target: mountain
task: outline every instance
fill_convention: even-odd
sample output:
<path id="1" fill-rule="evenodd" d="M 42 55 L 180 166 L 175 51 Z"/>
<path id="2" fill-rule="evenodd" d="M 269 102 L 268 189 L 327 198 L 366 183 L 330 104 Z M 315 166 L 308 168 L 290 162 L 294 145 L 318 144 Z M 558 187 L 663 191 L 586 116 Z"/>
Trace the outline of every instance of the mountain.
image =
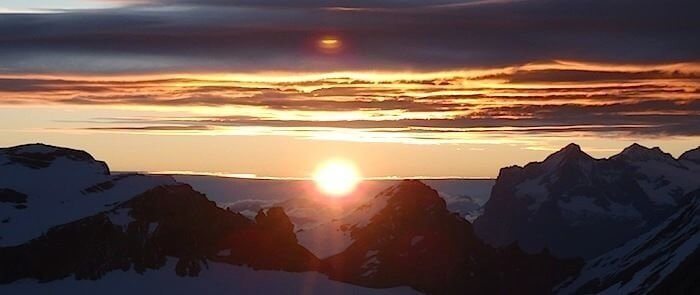
<path id="1" fill-rule="evenodd" d="M 108 167 L 104 162 L 95 160 L 91 155 L 82 151 L 40 144 L 31 144 L 7 148 L 0 148 L 0 247 L 21 244 L 39 236 L 51 227 L 73 221 L 109 209 L 126 200 L 157 186 L 176 184 L 175 180 L 166 176 L 150 176 L 135 174 L 111 174 Z"/>
<path id="2" fill-rule="evenodd" d="M 463 294 L 467 292 L 478 294 L 501 294 L 505 293 L 538 294 L 549 293 L 552 286 L 577 270 L 579 265 L 577 261 L 555 259 L 546 252 L 535 255 L 524 254 L 517 246 L 496 249 L 481 242 L 474 233 L 471 224 L 457 214 L 448 211 L 445 202 L 435 190 L 416 180 L 406 180 L 380 193 L 369 207 L 360 208 L 350 217 L 372 216 L 363 222 L 353 224 L 345 228 L 345 234 L 351 238 L 351 243 L 345 250 L 322 260 L 323 270 L 333 279 L 360 285 L 380 288 L 407 285 L 420 291 L 432 294 Z M 327 236 L 327 243 L 334 243 L 337 236 Z"/>
<path id="3" fill-rule="evenodd" d="M 324 211 L 335 213 L 338 217 L 331 220 L 330 222 L 322 223 L 312 227 L 300 229 L 297 233 L 301 244 L 307 248 L 313 253 L 320 258 L 325 258 L 339 253 L 346 249 L 356 240 L 352 233 L 354 229 L 365 227 L 374 216 L 385 207 L 389 199 L 393 197 L 391 193 L 395 187 L 401 184 L 405 184 L 405 181 L 392 181 L 392 185 L 385 188 L 372 197 L 364 200 L 364 203 L 349 209 L 350 213 L 335 212 L 328 208 Z M 480 214 L 481 206 L 472 198 L 466 195 L 456 196 L 438 192 L 439 198 L 445 202 L 448 210 L 468 220 L 472 220 Z M 284 206 L 284 203 L 278 204 L 287 208 L 293 208 L 295 207 Z"/>
<path id="4" fill-rule="evenodd" d="M 579 262 L 557 259 L 544 252 L 536 255 L 525 254 L 515 246 L 498 249 L 483 244 L 475 235 L 470 223 L 458 214 L 450 212 L 444 199 L 433 189 L 418 181 L 402 181 L 383 191 L 361 206 L 330 224 L 328 229 L 336 233 L 315 237 L 320 245 L 343 245 L 322 260 L 304 247 L 310 236 L 295 230 L 295 226 L 281 207 L 259 209 L 253 218 L 222 208 L 189 185 L 175 182 L 171 178 L 131 174 L 111 174 L 106 164 L 81 151 L 43 145 L 26 145 L 2 150 L 2 186 L 0 197 L 7 222 L 3 223 L 3 235 L 8 242 L 0 247 L 0 291 L 12 293 L 44 293 L 48 290 L 86 290 L 103 293 L 122 289 L 121 285 L 138 286 L 152 290 L 171 290 L 172 285 L 190 289 L 193 282 L 211 282 L 212 278 L 231 273 L 257 279 L 237 285 L 224 284 L 242 294 L 273 288 L 251 284 L 280 285 L 277 290 L 307 292 L 314 289 L 324 293 L 372 294 L 376 293 L 409 294 L 416 290 L 434 293 L 474 291 L 487 294 L 518 290 L 530 294 L 545 292 L 579 268 Z M 302 208 L 311 204 L 295 202 L 287 205 Z M 276 281 L 259 277 L 259 271 L 263 271 Z M 147 281 L 143 278 L 164 279 L 169 281 Z M 305 280 L 303 289 L 291 289 L 301 285 L 300 280 Z M 78 283 L 85 280 L 95 283 Z"/>
<path id="5" fill-rule="evenodd" d="M 700 201 L 698 148 L 676 159 L 660 150 L 634 145 L 607 159 L 594 159 L 573 144 L 537 163 L 502 169 L 483 214 L 474 225 L 463 216 L 479 208 L 477 202 L 463 194 L 444 194 L 417 180 L 397 181 L 374 196 L 358 200 L 360 205 L 328 222 L 313 227 L 299 228 L 281 207 L 238 205 L 248 211 L 246 215 L 223 208 L 195 189 L 169 177 L 132 174 L 111 174 L 106 164 L 81 151 L 37 144 L 0 149 L 0 237 L 0 294 L 36 294 L 66 292 L 119 294 L 125 290 L 188 294 L 194 292 L 252 294 L 261 293 L 412 294 L 416 291 L 431 294 L 489 294 L 688 293 L 697 293 L 700 237 Z M 318 207 L 319 200 L 303 199 L 266 202 L 300 210 Z M 586 256 L 598 252 L 587 261 L 556 256 Z"/>
<path id="6" fill-rule="evenodd" d="M 363 227 L 381 210 L 386 206 L 386 202 L 390 196 L 385 189 L 365 203 L 355 208 L 351 212 L 331 221 L 310 229 L 301 230 L 297 232 L 300 243 L 320 258 L 325 258 L 341 252 L 346 249 L 354 242 L 355 238 L 352 234 L 353 229 Z"/>
<path id="7" fill-rule="evenodd" d="M 39 144 L 34 144 L 0 149 L 0 212 L 2 244 L 0 250 L 0 283 L 8 283 L 31 277 L 40 281 L 54 281 L 70 276 L 80 279 L 99 279 L 110 271 L 134 269 L 138 273 L 163 267 L 168 259 L 176 258 L 175 270 L 178 275 L 195 276 L 210 262 L 244 265 L 257 269 L 296 271 L 310 271 L 318 268 L 319 260 L 297 243 L 293 225 L 285 213 L 279 208 L 260 210 L 253 220 L 236 213 L 222 209 L 188 185 L 176 183 L 171 177 L 130 174 L 111 174 L 106 164 L 96 160 L 87 152 Z"/>
<path id="8" fill-rule="evenodd" d="M 172 177 L 131 174 L 111 174 L 106 164 L 83 151 L 38 144 L 0 149 L 0 234 L 2 238 L 0 248 L 0 293 L 15 294 L 77 293 L 122 294 L 131 290 L 137 293 L 146 291 L 182 294 L 195 292 L 253 294 L 263 291 L 274 293 L 295 292 L 301 293 L 370 294 L 416 294 L 413 290 L 406 288 L 373 289 L 332 281 L 320 273 L 320 260 L 297 242 L 293 224 L 282 208 L 273 207 L 259 210 L 252 218 L 221 208 L 188 185 L 175 182 Z"/>
<path id="9" fill-rule="evenodd" d="M 541 162 L 530 163 L 522 167 L 514 166 L 501 169 L 488 202 L 484 206 L 484 213 L 474 221 L 475 232 L 490 245 L 501 246 L 516 243 L 532 254 L 547 249 L 558 257 L 595 257 L 647 231 L 677 211 L 685 194 L 700 187 L 700 163 L 694 161 L 698 152 L 690 151 L 678 160 L 657 148 L 648 148 L 635 144 L 624 149 L 621 153 L 606 159 L 596 159 L 583 152 L 578 145 L 570 144 Z"/>
<path id="10" fill-rule="evenodd" d="M 700 146 L 696 148 L 685 152 L 678 159 L 684 162 L 691 162 L 696 164 L 700 164 Z"/>
<path id="11" fill-rule="evenodd" d="M 70 223 L 51 228 L 46 234 L 19 246 L 0 248 L 0 263 L 4 266 L 0 272 L 0 283 L 9 283 L 20 279 L 31 278 L 41 281 L 58 280 L 72 275 L 78 279 L 99 279 L 109 271 L 133 269 L 141 274 L 147 269 L 157 269 L 164 266 L 168 257 L 178 258 L 174 271 L 180 276 L 197 276 L 209 261 L 248 266 L 257 269 L 296 271 L 308 271 L 318 269 L 319 260 L 304 248 L 298 245 L 291 222 L 281 209 L 275 208 L 259 212 L 254 221 L 239 214 L 220 208 L 186 184 L 157 187 L 120 204 L 114 208 Z"/>
<path id="12" fill-rule="evenodd" d="M 358 207 L 369 202 L 381 191 L 400 182 L 394 179 L 372 179 L 362 181 L 356 188 L 354 192 L 341 198 L 330 199 L 318 190 L 316 184 L 311 180 L 263 179 L 251 179 L 215 176 L 209 175 L 190 175 L 174 174 L 173 177 L 178 181 L 189 184 L 196 190 L 206 194 L 209 199 L 216 202 L 221 208 L 227 208 L 253 218 L 259 209 L 274 207 L 282 207 L 295 225 L 297 230 L 308 231 L 328 223 L 335 223 Z M 486 201 L 493 185 L 494 179 L 430 179 L 421 181 L 438 191 L 445 200 L 450 211 L 459 213 L 472 222 L 481 212 L 481 207 Z"/>
<path id="13" fill-rule="evenodd" d="M 581 273 L 559 286 L 558 293 L 565 294 L 695 294 L 700 293 L 700 189 L 686 195 L 687 203 L 675 214 L 648 232 L 601 256 L 587 262 Z"/>

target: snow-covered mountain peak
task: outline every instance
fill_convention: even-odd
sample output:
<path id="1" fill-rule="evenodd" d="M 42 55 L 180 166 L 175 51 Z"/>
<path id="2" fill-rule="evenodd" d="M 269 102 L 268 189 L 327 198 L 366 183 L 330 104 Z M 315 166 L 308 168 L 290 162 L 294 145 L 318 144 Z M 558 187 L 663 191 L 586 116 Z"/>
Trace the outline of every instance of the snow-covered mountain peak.
<path id="1" fill-rule="evenodd" d="M 578 144 L 574 143 L 569 143 L 569 144 L 562 148 L 559 152 L 570 153 L 578 153 L 582 152 L 582 150 L 580 146 Z"/>
<path id="2" fill-rule="evenodd" d="M 35 143 L 31 144 L 28 144 L 16 146 L 8 149 L 18 153 L 27 153 L 46 154 L 54 152 L 62 148 L 57 147 L 41 143 Z"/>
<path id="3" fill-rule="evenodd" d="M 620 153 L 611 157 L 611 159 L 624 159 L 630 161 L 665 161 L 676 162 L 672 155 L 663 151 L 658 147 L 649 148 L 639 144 L 635 143 L 626 148 Z"/>
<path id="4" fill-rule="evenodd" d="M 125 174 L 111 175 L 107 166 L 104 162 L 96 160 L 87 152 L 41 144 L 30 144 L 0 149 L 0 192 L 3 196 L 0 200 L 0 246 L 15 245 L 36 237 L 52 226 L 68 222 L 108 209 L 125 200 L 154 187 L 161 185 L 174 184 L 175 180 L 168 176 L 150 176 L 134 174 Z"/>
<path id="5" fill-rule="evenodd" d="M 94 159 L 90 154 L 84 151 L 37 143 L 35 144 L 28 144 L 5 148 L 0 148 L 0 164 L 5 165 L 19 165 L 27 168 L 36 169 L 48 168 L 53 165 L 59 165 L 68 162 L 82 162 L 94 166 L 98 173 L 109 174 L 109 169 L 105 163 Z"/>
<path id="6" fill-rule="evenodd" d="M 536 164 L 546 173 L 550 173 L 563 167 L 571 165 L 585 165 L 595 160 L 595 159 L 583 151 L 579 145 L 572 143 L 550 155 L 542 162 Z"/>
<path id="7" fill-rule="evenodd" d="M 515 167 L 502 169 L 492 191 L 491 197 L 484 207 L 484 213 L 474 221 L 477 233 L 490 243 L 501 246 L 517 241 L 524 249 L 535 253 L 546 247 L 556 255 L 564 257 L 576 256 L 593 257 L 646 230 L 673 212 L 684 194 L 699 188 L 700 169 L 694 162 L 680 161 L 658 148 L 648 148 L 635 143 L 617 155 L 606 159 L 594 159 L 582 152 L 578 146 L 572 144 L 551 155 L 541 162 L 530 163 L 521 168 Z M 603 241 L 589 244 L 569 242 L 582 236 L 599 237 L 609 235 Z M 546 237 L 534 236 L 533 232 L 549 232 Z"/>
<path id="8" fill-rule="evenodd" d="M 552 154 L 546 158 L 544 162 L 552 160 L 560 161 L 574 157 L 579 157 L 590 158 L 590 156 L 583 151 L 580 146 L 574 143 L 570 143 L 558 151 Z"/>
<path id="9" fill-rule="evenodd" d="M 400 215 L 406 216 L 410 218 L 420 218 L 421 215 L 430 215 L 441 214 L 448 211 L 446 201 L 439 194 L 436 190 L 417 180 L 406 180 L 399 184 L 396 189 L 392 198 L 388 200 L 387 206 L 395 211 L 401 211 Z"/>
<path id="10" fill-rule="evenodd" d="M 679 158 L 679 160 L 685 160 L 693 162 L 700 164 L 700 145 L 699 147 L 687 151 L 682 154 Z"/>
<path id="11" fill-rule="evenodd" d="M 331 278 L 374 287 L 389 287 L 407 284 L 428 294 L 462 294 L 466 293 L 489 294 L 502 294 L 517 293 L 514 289 L 508 289 L 517 281 L 531 282 L 534 277 L 551 271 L 553 275 L 546 278 L 566 277 L 570 261 L 558 261 L 545 254 L 537 257 L 523 254 L 517 247 L 507 250 L 494 249 L 483 244 L 475 235 L 470 223 L 456 214 L 447 210 L 444 199 L 433 189 L 418 180 L 406 180 L 387 190 L 386 206 L 376 214 L 366 226 L 352 230 L 352 243 L 342 252 L 324 259 L 322 265 Z M 535 282 L 533 290 L 516 290 L 524 294 L 541 294 L 551 282 Z M 500 253 L 507 257 L 508 270 L 499 267 Z M 485 284 L 479 282 L 481 276 L 502 282 Z M 538 269 L 533 273 L 528 269 Z"/>
<path id="12" fill-rule="evenodd" d="M 108 272 L 117 270 L 143 272 L 147 269 L 160 269 L 168 257 L 178 257 L 175 273 L 180 276 L 198 276 L 210 261 L 235 265 L 246 265 L 254 269 L 280 270 L 296 272 L 318 270 L 319 260 L 298 244 L 293 231 L 293 225 L 281 208 L 272 208 L 265 212 L 261 210 L 254 222 L 240 214 L 223 209 L 186 184 L 159 186 L 129 198 L 112 209 L 92 214 L 71 222 L 51 227 L 44 235 L 15 247 L 0 248 L 0 264 L 13 266 L 0 270 L 0 284 L 31 278 L 46 282 L 73 276 L 77 279 L 99 279 Z"/>
<path id="13" fill-rule="evenodd" d="M 433 212 L 447 211 L 445 200 L 439 196 L 437 191 L 417 180 L 404 180 L 399 183 L 385 189 L 365 203 L 344 216 L 327 223 L 322 224 L 316 227 L 297 232 L 300 243 L 321 259 L 341 252 L 353 243 L 355 239 L 352 232 L 366 227 L 373 222 L 381 212 L 392 212 L 392 215 L 384 214 L 384 217 L 429 214 Z"/>

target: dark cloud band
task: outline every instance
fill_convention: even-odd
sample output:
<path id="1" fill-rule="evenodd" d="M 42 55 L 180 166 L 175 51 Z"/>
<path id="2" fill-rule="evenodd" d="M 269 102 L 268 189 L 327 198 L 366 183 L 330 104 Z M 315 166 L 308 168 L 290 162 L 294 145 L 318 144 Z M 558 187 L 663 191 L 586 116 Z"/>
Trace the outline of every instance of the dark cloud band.
<path id="1" fill-rule="evenodd" d="M 58 14 L 7 14 L 0 17 L 0 72 L 117 72 L 222 71 L 232 72 L 274 70 L 313 71 L 375 69 L 431 69 L 502 66 L 553 59 L 586 60 L 621 63 L 662 63 L 700 60 L 699 19 L 696 14 L 700 7 L 697 1 L 675 1 L 641 0 L 603 1 L 581 0 L 564 1 L 544 0 L 502 1 L 439 1 L 426 5 L 424 1 L 394 1 L 390 0 L 333 2 L 334 6 L 365 9 L 327 9 L 329 1 L 149 1 L 138 6 L 88 11 L 70 11 Z M 314 48 L 316 39 L 329 34 L 342 38 L 344 47 L 341 52 L 329 55 Z"/>

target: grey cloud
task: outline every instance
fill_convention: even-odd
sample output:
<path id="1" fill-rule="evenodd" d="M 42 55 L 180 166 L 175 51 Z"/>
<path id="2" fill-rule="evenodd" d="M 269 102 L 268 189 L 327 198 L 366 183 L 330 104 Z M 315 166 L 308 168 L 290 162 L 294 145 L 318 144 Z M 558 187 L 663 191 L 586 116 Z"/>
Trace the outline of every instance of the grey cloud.
<path id="1" fill-rule="evenodd" d="M 0 19 L 0 62 L 6 72 L 51 71 L 101 72 L 200 71 L 317 70 L 352 69 L 434 69 L 521 64 L 533 61 L 556 59 L 594 60 L 612 62 L 667 62 L 700 60 L 700 42 L 697 37 L 700 19 L 695 15 L 700 5 L 697 1 L 655 1 L 529 0 L 488 5 L 427 9 L 350 11 L 318 10 L 326 1 L 304 1 L 287 4 L 280 1 L 187 1 L 189 8 L 167 9 L 173 2 L 150 3 L 147 9 L 142 6 L 82 12 L 77 11 L 47 15 L 3 15 Z M 344 39 L 345 49 L 337 55 L 324 55 L 313 48 L 313 41 L 326 34 L 335 34 Z M 333 4 L 354 6 L 407 8 L 423 5 L 416 1 L 341 1 Z"/>

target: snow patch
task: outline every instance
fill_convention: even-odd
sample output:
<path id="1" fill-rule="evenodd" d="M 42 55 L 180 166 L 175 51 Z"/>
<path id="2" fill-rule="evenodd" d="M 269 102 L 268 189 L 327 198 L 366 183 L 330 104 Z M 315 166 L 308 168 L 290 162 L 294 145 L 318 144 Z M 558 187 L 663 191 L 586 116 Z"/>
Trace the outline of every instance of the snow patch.
<path id="1" fill-rule="evenodd" d="M 115 211 L 108 214 L 111 223 L 115 225 L 120 226 L 125 229 L 131 222 L 135 221 L 130 215 L 131 209 L 129 208 L 119 208 L 121 209 L 116 209 Z M 149 233 L 150 231 L 150 223 L 149 225 Z"/>
<path id="2" fill-rule="evenodd" d="M 377 259 L 377 254 L 380 252 L 376 250 L 371 250 L 366 253 L 365 257 L 368 258 L 361 266 L 361 270 L 362 269 L 366 270 L 361 274 L 361 276 L 366 277 L 370 276 L 376 273 L 377 272 L 377 268 L 380 264 L 380 262 L 378 258 Z"/>
<path id="3" fill-rule="evenodd" d="M 126 175 L 105 175 L 104 163 L 93 161 L 74 161 L 64 157 L 56 158 L 48 168 L 34 169 L 19 165 L 2 165 L 8 158 L 0 152 L 0 187 L 15 190 L 28 195 L 27 209 L 18 210 L 13 207 L 0 205 L 0 217 L 12 219 L 12 225 L 0 223 L 0 232 L 2 232 L 1 247 L 18 245 L 39 236 L 53 226 L 64 224 L 111 209 L 121 203 L 157 186 L 176 184 L 173 178 L 165 176 Z M 108 190 L 98 191 L 88 194 L 83 193 L 83 189 L 105 182 L 111 182 L 114 186 Z"/>
<path id="4" fill-rule="evenodd" d="M 377 250 L 370 250 L 366 253 L 365 258 L 369 258 L 377 255 L 380 252 Z"/>
<path id="5" fill-rule="evenodd" d="M 549 190 L 541 182 L 541 177 L 532 179 L 528 179 L 515 187 L 515 196 L 519 198 L 527 198 L 533 201 L 533 203 L 527 207 L 529 208 L 527 209 L 534 210 L 538 209 L 541 204 L 546 201 L 549 194 Z"/>
<path id="6" fill-rule="evenodd" d="M 154 222 L 148 224 L 148 236 L 153 235 L 153 234 L 157 229 L 160 223 Z"/>
<path id="7" fill-rule="evenodd" d="M 636 166 L 639 167 L 638 172 L 645 177 L 637 180 L 638 183 L 654 203 L 662 205 L 677 205 L 674 196 L 679 188 L 682 192 L 686 193 L 699 187 L 698 179 L 700 179 L 700 171 L 695 171 L 687 169 L 682 169 L 677 166 L 667 162 L 651 161 L 639 162 Z"/>
<path id="8" fill-rule="evenodd" d="M 410 242 L 412 247 L 416 245 L 423 240 L 424 240 L 424 236 L 416 236 L 412 238 Z"/>
<path id="9" fill-rule="evenodd" d="M 313 254 L 322 259 L 340 253 L 349 247 L 354 240 L 351 235 L 351 230 L 362 228 L 368 225 L 374 216 L 386 207 L 388 199 L 390 198 L 393 191 L 389 189 L 378 195 L 369 202 L 362 205 L 354 210 L 348 215 L 340 219 L 329 222 L 297 233 L 297 237 L 301 245 L 310 250 Z"/>

